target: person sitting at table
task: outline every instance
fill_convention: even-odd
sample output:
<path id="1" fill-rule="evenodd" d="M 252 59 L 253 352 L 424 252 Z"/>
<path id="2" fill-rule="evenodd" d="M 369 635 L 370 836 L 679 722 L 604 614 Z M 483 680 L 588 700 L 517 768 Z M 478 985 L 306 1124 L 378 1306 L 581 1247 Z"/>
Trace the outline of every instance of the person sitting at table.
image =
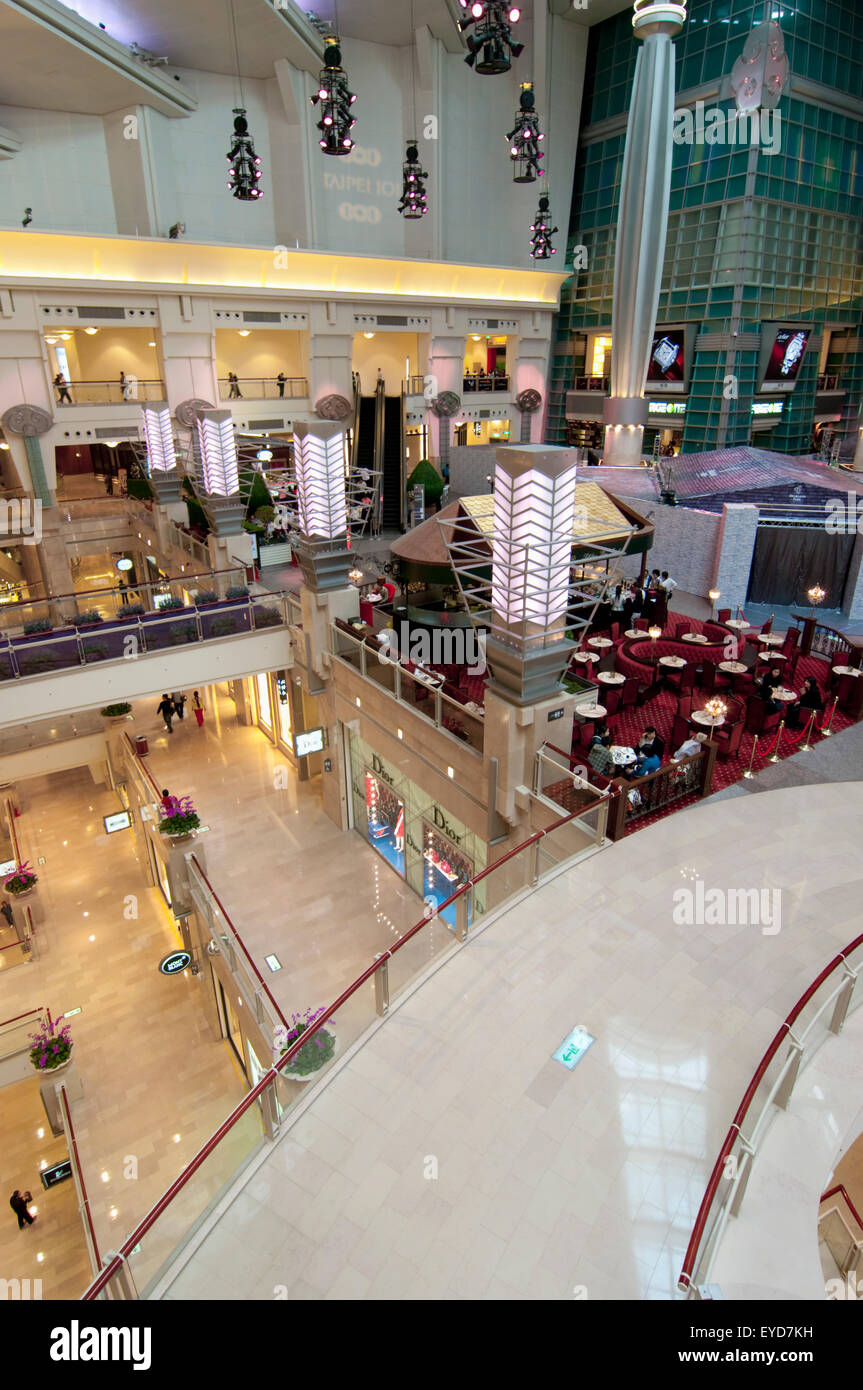
<path id="1" fill-rule="evenodd" d="M 610 750 L 612 735 L 607 731 L 599 740 L 594 742 L 588 752 L 588 762 L 593 769 L 604 775 L 611 775 L 615 769 L 615 764 Z"/>
<path id="2" fill-rule="evenodd" d="M 677 761 L 683 758 L 697 754 L 708 737 L 707 733 L 703 731 L 699 731 L 694 737 L 688 737 L 674 753 L 672 756 L 672 761 Z"/>
<path id="3" fill-rule="evenodd" d="M 782 686 L 782 674 L 779 667 L 775 666 L 760 680 L 755 680 L 756 692 L 764 702 L 766 707 L 766 713 L 771 714 L 779 711 L 780 705 L 773 692 Z"/>
<path id="4" fill-rule="evenodd" d="M 600 721 L 595 726 L 594 733 L 590 741 L 589 749 L 602 742 L 606 735 L 611 734 L 604 721 Z"/>
<path id="5" fill-rule="evenodd" d="M 637 777 L 643 777 L 659 770 L 661 763 L 660 755 L 654 753 L 649 755 L 642 755 L 639 759 L 634 775 Z"/>
<path id="6" fill-rule="evenodd" d="M 814 675 L 806 678 L 800 700 L 789 706 L 787 717 L 787 726 L 797 729 L 807 723 L 813 711 L 817 714 L 823 714 L 825 704 Z M 801 711 L 806 711 L 805 718 L 801 715 Z"/>
<path id="7" fill-rule="evenodd" d="M 639 756 L 643 755 L 647 757 L 655 756 L 661 759 L 664 749 L 664 741 L 658 736 L 654 726 L 646 726 L 640 738 L 635 750 Z"/>

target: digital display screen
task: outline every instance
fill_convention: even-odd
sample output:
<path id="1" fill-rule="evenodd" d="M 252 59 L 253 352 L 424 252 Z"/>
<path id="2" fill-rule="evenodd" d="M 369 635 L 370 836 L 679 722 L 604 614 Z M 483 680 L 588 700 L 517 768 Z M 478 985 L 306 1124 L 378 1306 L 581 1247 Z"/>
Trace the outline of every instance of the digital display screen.
<path id="1" fill-rule="evenodd" d="M 685 331 L 678 329 L 664 331 L 658 331 L 653 339 L 647 373 L 647 382 L 662 382 L 684 384 L 685 342 Z"/>
<path id="2" fill-rule="evenodd" d="M 764 376 L 764 381 L 779 383 L 795 381 L 798 373 L 800 362 L 805 351 L 810 331 L 806 329 L 785 328 L 777 331 L 770 354 Z"/>
<path id="3" fill-rule="evenodd" d="M 323 749 L 323 728 L 314 729 L 295 734 L 295 751 L 297 756 L 303 756 Z"/>
<path id="4" fill-rule="evenodd" d="M 131 823 L 129 811 L 124 811 L 103 817 L 103 821 L 106 833 L 110 834 L 123 829 L 130 828 Z"/>

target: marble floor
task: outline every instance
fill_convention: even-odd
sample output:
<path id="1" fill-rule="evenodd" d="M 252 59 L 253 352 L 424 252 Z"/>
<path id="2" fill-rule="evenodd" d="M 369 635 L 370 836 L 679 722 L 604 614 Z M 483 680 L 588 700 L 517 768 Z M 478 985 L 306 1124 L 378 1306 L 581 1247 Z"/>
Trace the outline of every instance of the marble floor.
<path id="1" fill-rule="evenodd" d="M 752 1071 L 789 1007 L 832 955 L 857 934 L 860 875 L 858 818 L 863 812 L 863 782 L 792 789 L 687 810 L 574 866 L 481 929 L 387 1019 L 345 1063 L 278 1144 L 250 1170 L 218 1223 L 207 1233 L 169 1290 L 169 1298 L 272 1299 L 276 1285 L 287 1287 L 289 1299 L 569 1299 L 580 1289 L 595 1299 L 672 1300 L 690 1231 L 718 1148 Z M 707 887 L 780 890 L 778 932 L 759 926 L 685 923 L 685 893 L 694 894 L 699 878 Z M 597 1039 L 571 1072 L 551 1056 L 577 1024 Z M 810 1252 L 818 1276 L 817 1241 Z"/>
<path id="2" fill-rule="evenodd" d="M 99 1245 L 104 1253 L 138 1222 L 245 1092 L 245 1086 L 225 1043 L 210 1031 L 192 977 L 168 979 L 157 971 L 158 960 L 178 943 L 175 931 L 137 861 L 132 833 L 105 834 L 101 817 L 120 808 L 116 793 L 94 784 L 86 768 L 28 780 L 20 786 L 21 817 L 16 823 L 23 853 L 38 871 L 38 959 L 1 974 L 0 1015 L 5 1019 L 44 1004 L 55 1017 L 80 1006 L 81 1012 L 72 1018 L 73 1062 L 84 1092 L 71 1109 Z M 0 1090 L 3 1133 L 2 1168 L 10 1194 L 16 1186 L 39 1190 L 39 1163 L 55 1156 L 36 1135 L 40 1126 L 50 1136 L 35 1079 Z M 90 1280 L 76 1204 L 68 1205 L 69 1182 L 43 1195 L 47 1211 L 62 1213 L 46 1221 L 39 1238 L 44 1249 L 44 1298 L 79 1294 Z M 12 1255 L 0 1244 L 4 1263 Z"/>

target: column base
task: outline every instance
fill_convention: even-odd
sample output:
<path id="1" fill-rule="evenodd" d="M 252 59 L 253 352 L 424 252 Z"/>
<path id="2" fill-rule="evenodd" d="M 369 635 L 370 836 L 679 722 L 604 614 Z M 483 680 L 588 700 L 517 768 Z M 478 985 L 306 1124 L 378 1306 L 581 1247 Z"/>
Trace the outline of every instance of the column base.
<path id="1" fill-rule="evenodd" d="M 560 682 L 576 644 L 568 640 L 557 643 L 550 647 L 525 654 L 502 644 L 493 637 L 488 637 L 486 655 L 490 673 L 488 687 L 492 692 L 508 702 L 522 706 L 563 694 Z"/>
<path id="2" fill-rule="evenodd" d="M 603 459 L 603 466 L 629 467 L 638 466 L 643 463 L 643 440 L 644 430 L 642 425 L 606 425 L 604 438 Z"/>

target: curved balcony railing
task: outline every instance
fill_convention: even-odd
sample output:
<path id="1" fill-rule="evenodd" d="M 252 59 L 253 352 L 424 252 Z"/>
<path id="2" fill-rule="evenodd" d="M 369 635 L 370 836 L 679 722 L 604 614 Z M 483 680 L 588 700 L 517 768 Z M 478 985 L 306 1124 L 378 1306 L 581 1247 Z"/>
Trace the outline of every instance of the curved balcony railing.
<path id="1" fill-rule="evenodd" d="M 391 991 L 405 992 L 428 967 L 428 932 L 453 932 L 441 916 L 454 907 L 456 921 L 451 941 L 465 942 L 475 914 L 498 907 L 523 890 L 535 887 L 543 873 L 556 869 L 586 847 L 603 841 L 608 798 L 603 798 L 555 821 L 459 886 L 432 913 L 428 912 L 361 973 L 317 1019 L 313 1031 L 318 1034 L 339 1017 L 339 1047 L 342 1052 L 364 1035 L 369 1024 L 389 1013 Z M 299 1037 L 246 1095 L 119 1248 L 82 1296 L 85 1301 L 105 1297 L 134 1298 L 154 1288 L 184 1243 L 263 1144 L 255 1107 L 266 1105 L 280 1117 L 305 1096 L 302 1086 L 292 1082 L 288 1068 L 311 1039 L 307 1032 Z M 170 1213 L 165 1224 L 159 1221 L 166 1212 Z"/>
<path id="2" fill-rule="evenodd" d="M 729 1215 L 738 1216 L 758 1149 L 776 1107 L 785 1109 L 788 1105 L 799 1070 L 830 1032 L 837 1036 L 851 1007 L 860 961 L 853 970 L 848 959 L 863 948 L 863 938 L 860 934 L 830 961 L 791 1009 L 757 1066 L 728 1130 L 707 1185 L 688 1244 L 677 1286 L 690 1297 L 697 1297 L 699 1287 L 707 1282 Z M 814 1037 L 815 1030 L 832 1009 L 827 1028 Z M 778 1059 L 784 1043 L 789 1045 L 784 1059 Z M 804 1015 L 812 1006 L 813 1010 L 804 1025 Z M 833 977 L 841 971 L 838 983 Z"/>
<path id="3" fill-rule="evenodd" d="M 72 380 L 68 382 L 65 389 L 52 383 L 56 406 L 73 406 L 111 404 L 131 404 L 142 401 L 163 401 L 165 397 L 165 386 L 162 380 L 145 380 L 130 376 L 124 384 L 118 380 L 106 381 Z"/>
<path id="4" fill-rule="evenodd" d="M 263 399 L 302 399 L 307 397 L 309 391 L 307 378 L 288 377 L 281 384 L 277 378 L 260 378 L 238 377 L 235 383 L 224 377 L 218 380 L 219 399 L 223 401 L 234 399 L 258 400 Z"/>

